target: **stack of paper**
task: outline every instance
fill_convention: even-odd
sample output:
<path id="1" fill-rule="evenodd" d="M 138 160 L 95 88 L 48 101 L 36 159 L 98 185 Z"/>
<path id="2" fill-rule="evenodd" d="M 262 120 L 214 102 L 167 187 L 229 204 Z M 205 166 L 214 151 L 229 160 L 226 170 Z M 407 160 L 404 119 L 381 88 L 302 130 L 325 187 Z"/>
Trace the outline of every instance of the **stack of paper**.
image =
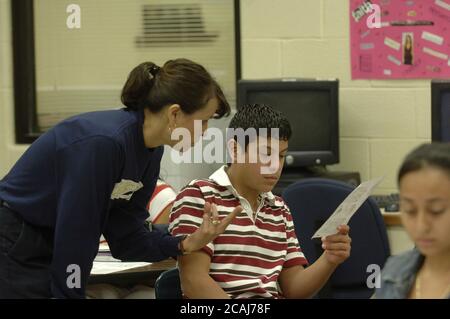
<path id="1" fill-rule="evenodd" d="M 102 242 L 99 246 L 99 250 L 97 255 L 94 260 L 93 267 L 91 271 L 91 275 L 99 275 L 115 273 L 123 272 L 138 268 L 144 267 L 151 264 L 146 262 L 123 262 L 120 260 L 112 257 L 108 244 L 106 242 Z"/>

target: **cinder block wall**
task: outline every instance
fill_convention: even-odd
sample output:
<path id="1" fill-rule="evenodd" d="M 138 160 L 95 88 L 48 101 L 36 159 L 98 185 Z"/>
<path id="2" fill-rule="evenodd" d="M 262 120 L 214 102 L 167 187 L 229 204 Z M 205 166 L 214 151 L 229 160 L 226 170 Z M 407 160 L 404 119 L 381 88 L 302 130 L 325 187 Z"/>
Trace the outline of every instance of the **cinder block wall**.
<path id="1" fill-rule="evenodd" d="M 243 78 L 292 77 L 308 77 L 339 78 L 341 87 L 340 94 L 340 105 L 341 163 L 330 168 L 334 170 L 358 170 L 364 179 L 385 175 L 387 176 L 378 191 L 387 193 L 396 191 L 395 177 L 397 169 L 404 155 L 417 145 L 430 140 L 430 99 L 429 80 L 409 81 L 351 81 L 350 73 L 349 44 L 348 0 L 241 0 L 242 54 Z M 16 145 L 14 134 L 12 64 L 12 48 L 10 6 L 10 0 L 0 0 L 0 176 L 4 176 L 15 162 L 26 149 L 27 145 Z M 178 188 L 194 177 L 208 176 L 213 167 L 199 164 L 177 166 L 169 162 L 169 154 L 166 154 L 162 166 L 162 175 L 166 177 Z M 389 232 L 393 254 L 410 247 L 411 243 L 402 229 L 394 229 Z M 227 124 L 225 120 L 214 125 L 221 127 Z"/>
<path id="2" fill-rule="evenodd" d="M 340 79 L 340 133 L 341 161 L 339 165 L 330 166 L 331 170 L 346 170 L 359 171 L 363 180 L 384 175 L 385 179 L 377 190 L 378 193 L 396 192 L 396 172 L 405 154 L 419 144 L 431 140 L 430 115 L 431 96 L 429 80 L 403 80 L 381 81 L 351 80 L 350 66 L 349 23 L 349 0 L 241 0 L 242 51 L 242 69 L 244 78 L 302 77 L 336 78 Z"/>

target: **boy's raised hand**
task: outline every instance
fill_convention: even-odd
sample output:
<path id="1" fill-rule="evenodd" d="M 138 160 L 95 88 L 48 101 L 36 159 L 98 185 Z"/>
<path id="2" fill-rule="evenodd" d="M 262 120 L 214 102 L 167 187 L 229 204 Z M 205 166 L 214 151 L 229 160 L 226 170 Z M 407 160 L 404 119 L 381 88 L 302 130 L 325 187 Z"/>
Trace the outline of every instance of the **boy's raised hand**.
<path id="1" fill-rule="evenodd" d="M 338 227 L 338 234 L 322 237 L 322 247 L 327 261 L 332 264 L 337 266 L 346 260 L 350 256 L 351 244 L 351 239 L 348 234 L 349 232 L 349 225 L 342 225 Z"/>
<path id="2" fill-rule="evenodd" d="M 186 252 L 190 252 L 198 250 L 205 246 L 219 235 L 224 232 L 227 227 L 232 221 L 242 210 L 242 206 L 237 206 L 232 212 L 222 219 L 219 218 L 216 205 L 206 202 L 204 208 L 203 221 L 200 227 L 193 233 L 184 239 L 183 246 Z"/>

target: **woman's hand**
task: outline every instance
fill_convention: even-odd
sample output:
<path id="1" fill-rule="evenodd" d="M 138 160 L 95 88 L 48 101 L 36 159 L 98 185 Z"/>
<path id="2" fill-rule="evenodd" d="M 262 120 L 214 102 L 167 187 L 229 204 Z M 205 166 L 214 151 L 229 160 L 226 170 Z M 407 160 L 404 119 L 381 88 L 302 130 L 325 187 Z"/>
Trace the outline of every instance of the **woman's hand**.
<path id="1" fill-rule="evenodd" d="M 331 264 L 336 266 L 340 264 L 346 260 L 350 256 L 351 244 L 351 239 L 348 234 L 349 232 L 349 225 L 342 225 L 338 227 L 338 232 L 337 234 L 325 237 L 322 238 L 322 246 L 327 261 Z"/>
<path id="2" fill-rule="evenodd" d="M 186 253 L 189 253 L 201 249 L 214 239 L 219 235 L 224 232 L 227 227 L 238 214 L 242 211 L 242 207 L 238 206 L 227 216 L 221 220 L 219 218 L 216 205 L 206 202 L 204 208 L 203 221 L 199 229 L 184 239 L 182 244 L 184 249 Z"/>

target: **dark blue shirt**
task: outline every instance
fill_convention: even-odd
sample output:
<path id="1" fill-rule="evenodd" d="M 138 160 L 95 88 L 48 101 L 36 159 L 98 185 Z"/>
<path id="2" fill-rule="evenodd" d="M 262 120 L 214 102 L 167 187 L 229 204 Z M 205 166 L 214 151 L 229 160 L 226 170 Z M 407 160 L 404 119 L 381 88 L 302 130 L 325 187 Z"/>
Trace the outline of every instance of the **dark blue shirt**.
<path id="1" fill-rule="evenodd" d="M 54 297 L 84 297 L 86 284 L 92 267 L 93 261 L 98 251 L 99 237 L 103 233 L 109 244 L 113 256 L 121 260 L 154 262 L 177 255 L 179 238 L 175 238 L 161 232 L 150 232 L 144 221 L 148 218 L 146 206 L 155 186 L 159 173 L 163 147 L 149 149 L 145 147 L 142 127 L 144 115 L 140 112 L 119 110 L 86 113 L 70 118 L 60 123 L 37 139 L 28 149 L 0 183 L 0 196 L 13 210 L 17 212 L 30 224 L 54 229 L 53 257 L 51 267 L 51 289 Z M 79 265 L 81 270 L 81 288 L 68 288 L 66 281 L 70 274 L 67 267 L 72 264 Z"/>

